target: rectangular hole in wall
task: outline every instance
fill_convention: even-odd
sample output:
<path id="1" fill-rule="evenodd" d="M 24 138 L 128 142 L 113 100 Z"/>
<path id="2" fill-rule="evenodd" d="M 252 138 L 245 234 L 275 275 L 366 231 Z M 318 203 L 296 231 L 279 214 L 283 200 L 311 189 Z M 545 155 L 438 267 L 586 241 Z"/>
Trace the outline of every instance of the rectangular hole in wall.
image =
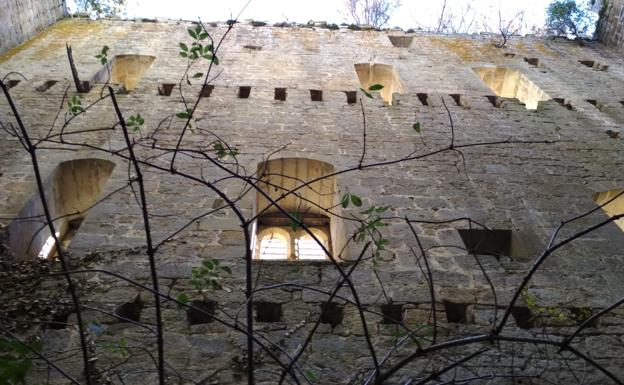
<path id="1" fill-rule="evenodd" d="M 512 307 L 511 314 L 514 319 L 517 326 L 522 329 L 529 329 L 534 327 L 535 320 L 533 315 L 528 307 Z"/>
<path id="2" fill-rule="evenodd" d="M 530 65 L 537 67 L 539 66 L 539 59 L 537 58 L 524 58 L 525 61 Z"/>
<path id="3" fill-rule="evenodd" d="M 210 97 L 214 87 L 213 85 L 205 84 L 202 87 L 200 94 L 200 97 Z"/>
<path id="4" fill-rule="evenodd" d="M 586 99 L 587 102 L 591 104 L 595 107 L 600 111 L 602 111 L 604 107 L 604 104 L 599 101 L 595 99 Z"/>
<path id="5" fill-rule="evenodd" d="M 67 326 L 69 316 L 69 312 L 60 312 L 62 313 L 57 313 L 52 315 L 50 322 L 48 325 L 49 330 L 50 329 L 57 330 L 66 329 L 68 325 Z"/>
<path id="6" fill-rule="evenodd" d="M 412 43 L 414 37 L 410 36 L 391 36 L 389 35 L 388 37 L 391 43 L 394 47 L 405 48 L 409 48 Z"/>
<path id="7" fill-rule="evenodd" d="M 569 102 L 568 102 L 563 98 L 553 98 L 557 103 L 566 108 L 569 110 L 574 110 L 574 109 L 573 105 Z"/>
<path id="8" fill-rule="evenodd" d="M 381 323 L 384 324 L 398 324 L 402 322 L 404 316 L 403 305 L 397 304 L 385 304 L 381 306 L 381 312 L 383 316 Z"/>
<path id="9" fill-rule="evenodd" d="M 319 101 L 317 102 L 323 101 L 323 91 L 321 90 L 312 90 L 311 88 L 310 92 L 311 100 L 314 101 Z"/>
<path id="10" fill-rule="evenodd" d="M 450 94 L 449 96 L 454 100 L 456 105 L 459 106 L 464 106 L 464 102 L 463 97 L 461 94 Z"/>
<path id="11" fill-rule="evenodd" d="M 251 90 L 251 87 L 249 86 L 240 86 L 238 92 L 238 98 L 245 99 L 249 98 Z"/>
<path id="12" fill-rule="evenodd" d="M 448 323 L 464 323 L 464 324 L 468 323 L 467 304 L 457 303 L 450 302 L 445 300 L 443 304 Z"/>
<path id="13" fill-rule="evenodd" d="M 620 105 L 621 103 L 624 107 L 624 100 L 620 101 Z"/>
<path id="14" fill-rule="evenodd" d="M 195 308 L 188 308 L 186 312 L 187 316 L 187 320 L 189 325 L 194 325 L 208 323 L 215 321 L 213 317 L 216 307 L 216 303 L 213 301 L 194 301 L 190 304 Z"/>
<path id="15" fill-rule="evenodd" d="M 323 91 L 321 90 L 310 90 L 310 100 L 311 98 L 313 102 L 322 102 L 323 100 Z"/>
<path id="16" fill-rule="evenodd" d="M 514 53 L 508 52 L 503 55 L 506 57 L 512 58 L 516 56 L 516 54 Z"/>
<path id="17" fill-rule="evenodd" d="M 163 83 L 158 85 L 158 95 L 163 96 L 170 96 L 176 84 L 172 83 Z"/>
<path id="18" fill-rule="evenodd" d="M 275 88 L 274 93 L 274 99 L 276 100 L 285 101 L 287 97 L 287 88 Z"/>
<path id="19" fill-rule="evenodd" d="M 330 324 L 332 328 L 342 323 L 344 315 L 344 306 L 338 304 L 331 302 L 333 303 L 324 303 L 320 305 L 322 315 L 321 318 L 321 323 L 325 323 Z"/>
<path id="20" fill-rule="evenodd" d="M 588 67 L 593 68 L 595 63 L 595 61 L 591 60 L 579 60 L 579 64 L 580 63 Z"/>
<path id="21" fill-rule="evenodd" d="M 357 91 L 345 91 L 345 92 L 347 99 L 347 103 L 349 104 L 353 104 L 357 103 Z"/>
<path id="22" fill-rule="evenodd" d="M 127 302 L 122 304 L 118 306 L 114 309 L 113 314 L 119 316 L 118 322 L 123 322 L 121 323 L 132 321 L 136 322 L 140 322 L 141 312 L 143 307 L 143 303 L 139 293 L 132 302 Z"/>
<path id="23" fill-rule="evenodd" d="M 614 189 L 606 191 L 594 193 L 593 198 L 596 203 L 601 206 L 604 211 L 611 217 L 622 214 L 624 214 L 624 189 Z M 624 218 L 619 219 L 614 222 L 616 224 L 624 231 Z"/>
<path id="24" fill-rule="evenodd" d="M 20 83 L 20 80 L 10 79 L 6 84 L 7 88 L 10 89 L 16 86 Z"/>
<path id="25" fill-rule="evenodd" d="M 37 91 L 40 92 L 44 92 L 46 91 L 57 83 L 57 81 L 53 80 L 48 80 L 36 88 Z"/>
<path id="26" fill-rule="evenodd" d="M 423 106 L 429 106 L 430 102 L 430 100 L 427 93 L 417 93 L 417 96 L 419 100 Z"/>
<path id="27" fill-rule="evenodd" d="M 512 256 L 512 234 L 511 230 L 497 229 L 490 230 L 482 229 L 459 229 L 458 232 L 468 252 L 480 255 L 490 255 L 495 257 L 498 259 L 502 256 Z"/>
<path id="28" fill-rule="evenodd" d="M 490 103 L 496 108 L 501 108 L 503 101 L 500 97 L 493 95 L 488 95 L 486 96 Z"/>
<path id="29" fill-rule="evenodd" d="M 260 46 L 248 44 L 249 45 L 243 45 L 243 48 L 247 49 L 251 51 L 258 51 L 262 50 L 262 46 Z"/>
<path id="30" fill-rule="evenodd" d="M 280 322 L 282 315 L 282 308 L 281 304 L 277 303 L 263 302 L 255 302 L 256 318 L 256 322 Z"/>

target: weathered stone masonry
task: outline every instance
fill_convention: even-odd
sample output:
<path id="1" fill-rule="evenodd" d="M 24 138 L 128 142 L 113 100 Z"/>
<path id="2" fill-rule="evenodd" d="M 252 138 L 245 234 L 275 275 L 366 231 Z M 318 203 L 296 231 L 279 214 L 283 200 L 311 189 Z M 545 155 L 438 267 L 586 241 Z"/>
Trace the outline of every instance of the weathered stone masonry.
<path id="1" fill-rule="evenodd" d="M 498 291 L 498 303 L 505 303 L 559 222 L 595 207 L 594 193 L 624 188 L 623 124 L 624 120 L 624 57 L 599 43 L 586 45 L 535 38 L 513 39 L 504 50 L 494 48 L 488 36 L 441 36 L 390 32 L 261 27 L 239 24 L 224 43 L 218 77 L 209 96 L 200 100 L 198 120 L 240 150 L 239 161 L 253 171 L 268 153 L 287 145 L 278 157 L 311 158 L 332 164 L 337 170 L 356 165 L 361 155 L 362 113 L 359 103 L 351 104 L 346 93 L 359 90 L 361 84 L 355 64 L 373 63 L 391 66 L 395 92 L 390 106 L 378 93 L 364 99 L 367 121 L 368 161 L 381 161 L 448 145 L 451 131 L 445 104 L 453 118 L 456 144 L 512 139 L 550 143 L 499 145 L 463 149 L 463 158 L 450 151 L 430 158 L 337 176 L 338 196 L 349 190 L 371 204 L 392 206 L 385 234 L 390 243 L 376 272 L 384 283 L 383 292 L 368 261 L 352 275 L 364 306 L 377 312 L 402 316 L 407 325 L 417 329 L 428 322 L 430 305 L 426 279 L 410 251 L 415 242 L 400 217 L 439 220 L 468 216 L 495 229 L 512 230 L 514 259 L 483 257 L 483 263 Z M 16 70 L 28 77 L 10 89 L 33 136 L 43 135 L 52 123 L 65 90 L 71 86 L 64 42 L 71 43 L 81 77 L 88 80 L 102 68 L 95 56 L 104 44 L 112 48 L 109 55 L 147 55 L 155 58 L 131 92 L 118 98 L 127 115 L 141 112 L 150 130 L 165 116 L 184 109 L 177 93 L 162 97 L 157 89 L 165 83 L 177 83 L 186 63 L 178 54 L 178 41 L 186 41 L 186 23 L 62 20 L 0 66 L 0 75 Z M 530 291 L 541 306 L 598 311 L 624 294 L 624 232 L 613 223 L 555 253 L 532 281 Z M 238 222 L 231 212 L 224 210 L 204 218 L 158 250 L 157 261 L 163 288 L 189 291 L 188 277 L 204 258 L 216 258 L 232 267 L 233 273 L 204 306 L 220 316 L 237 313 L 244 304 L 244 243 Z M 131 190 L 123 189 L 90 210 L 69 247 L 74 263 L 106 268 L 148 283 L 141 216 Z M 170 366 L 184 371 L 184 383 L 244 384 L 244 338 L 215 322 L 195 324 L 197 317 L 165 304 L 166 356 Z M 443 338 L 488 331 L 494 304 L 489 286 L 471 256 L 456 247 L 431 248 L 430 259 Z M 371 366 L 356 308 L 338 300 L 339 306 L 317 335 L 300 363 L 314 372 L 319 384 L 361 383 Z M 256 293 L 257 330 L 294 353 L 327 298 L 321 293 L 289 287 Z M 167 173 L 145 170 L 150 203 L 154 208 L 153 229 L 157 242 L 196 215 L 223 204 L 215 194 L 197 185 L 181 185 Z M 3 131 L 0 146 L 0 218 L 6 227 L 35 191 L 28 155 Z M 528 374 L 540 373 L 554 383 L 573 383 L 565 363 L 551 360 L 545 350 L 518 347 L 512 355 L 504 344 L 454 372 L 462 379 L 483 368 L 519 366 Z M 259 287 L 288 281 L 330 291 L 339 277 L 331 264 L 320 261 L 255 261 Z M 617 375 L 624 376 L 623 310 L 606 317 L 579 339 L 576 345 Z M 103 274 L 89 274 L 83 283 L 83 297 L 89 306 L 111 311 L 135 300 L 138 290 Z M 117 163 L 101 194 L 111 194 L 127 182 L 127 164 L 101 153 L 83 149 L 77 152 L 40 150 L 44 175 L 50 175 L 58 164 L 73 159 L 97 158 Z M 517 100 L 495 95 L 473 68 L 507 68 L 491 81 L 522 83 L 527 91 L 535 86 L 550 98 L 531 110 Z M 132 345 L 154 340 L 142 328 L 87 309 L 86 322 L 97 320 L 106 331 L 92 338 L 113 343 L 123 337 Z M 508 332 L 518 336 L 559 335 L 573 331 L 572 323 L 549 319 L 528 320 L 526 305 L 520 303 Z M 416 227 L 426 245 L 463 245 L 459 224 Z M 126 384 L 156 384 L 148 356 L 139 354 L 121 366 Z M 77 347 L 77 332 L 72 328 L 44 330 L 45 353 Z M 110 104 L 104 102 L 77 119 L 75 127 L 107 127 L 116 121 Z M 388 348 L 394 344 L 396 327 L 371 314 L 367 319 L 375 346 Z M 83 135 L 83 141 L 115 149 L 126 146 L 119 131 Z M 274 366 L 260 353 L 258 383 L 277 384 Z M 567 363 L 594 384 L 608 383 L 603 375 L 573 359 Z M 404 384 L 427 364 L 418 360 L 387 383 Z M 601 209 L 566 230 L 568 235 L 607 217 Z M 152 297 L 143 291 L 140 320 L 153 323 Z M 240 200 L 244 214 L 251 217 L 256 196 L 248 193 Z M 181 156 L 178 167 L 196 173 L 201 162 Z M 220 185 L 232 197 L 239 193 L 241 184 L 229 180 Z M 79 356 L 61 357 L 64 364 L 79 374 Z M 99 85 L 81 97 L 85 106 L 99 97 Z M 1 99 L 0 116 L 3 122 L 12 120 L 5 99 Z M 103 352 L 97 365 L 103 367 L 116 360 L 114 354 Z M 201 170 L 205 178 L 223 177 L 220 171 L 206 166 Z M 187 144 L 201 146 L 201 135 L 188 135 Z M 219 37 L 227 26 L 220 24 L 208 28 Z M 312 101 L 310 90 L 322 90 L 322 101 Z M 286 89 L 285 100 L 275 100 L 276 88 Z M 580 62 L 591 60 L 607 66 L 604 70 Z M 240 98 L 240 86 L 250 87 L 248 98 Z M 414 350 L 412 346 L 398 349 L 397 358 Z M 415 121 L 422 123 L 421 136 L 411 128 Z M 46 376 L 46 369 L 39 365 L 34 378 Z M 41 92 L 36 89 L 49 81 L 58 82 Z M 44 299 L 51 291 L 44 286 L 37 292 Z M 56 373 L 50 373 L 54 383 L 64 383 Z M 360 249 L 352 247 L 348 254 L 355 257 Z M 347 224 L 347 235 L 356 229 Z"/>
<path id="2" fill-rule="evenodd" d="M 38 32 L 44 28 L 52 24 L 66 15 L 66 9 L 65 0 L 2 0 L 0 3 L 0 54 L 13 47 L 31 38 Z"/>

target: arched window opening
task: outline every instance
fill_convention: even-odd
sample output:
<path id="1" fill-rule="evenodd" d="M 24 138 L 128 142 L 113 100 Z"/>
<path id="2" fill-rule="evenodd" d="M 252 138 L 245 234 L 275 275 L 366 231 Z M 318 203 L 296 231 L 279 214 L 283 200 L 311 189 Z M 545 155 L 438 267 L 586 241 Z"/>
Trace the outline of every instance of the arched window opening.
<path id="1" fill-rule="evenodd" d="M 517 70 L 505 67 L 481 67 L 472 69 L 475 73 L 485 84 L 489 88 L 498 96 L 506 98 L 515 98 L 524 103 L 527 109 L 537 109 L 539 101 L 551 100 L 550 96 L 543 91 L 523 74 Z"/>
<path id="2" fill-rule="evenodd" d="M 87 215 L 88 211 L 97 201 L 115 166 L 113 162 L 97 159 L 80 159 L 60 163 L 44 182 L 43 186 L 49 211 L 53 220 L 56 236 L 60 240 L 62 248 L 67 248 L 76 234 L 80 226 Z M 19 258 L 53 258 L 56 253 L 54 239 L 45 220 L 39 194 L 35 192 L 8 227 L 9 243 L 12 254 Z"/>
<path id="3" fill-rule="evenodd" d="M 393 93 L 404 93 L 404 88 L 397 72 L 392 65 L 373 63 L 360 63 L 355 65 L 355 69 L 362 88 L 367 91 L 372 85 L 379 84 L 383 85 L 383 89 L 379 91 L 382 98 L 385 104 L 392 105 L 393 99 Z"/>
<path id="4" fill-rule="evenodd" d="M 143 55 L 117 55 L 100 70 L 96 74 L 89 83 L 107 82 L 122 85 L 127 92 L 132 91 L 138 84 L 143 75 L 150 67 L 155 60 L 155 56 Z"/>
<path id="5" fill-rule="evenodd" d="M 331 175 L 334 171 L 333 165 L 315 160 L 299 158 L 283 158 L 261 163 L 258 167 L 258 174 L 261 181 L 258 186 L 261 191 L 257 193 L 256 208 L 258 215 L 254 255 L 255 259 L 272 260 L 328 260 L 328 253 L 335 253 L 337 244 L 344 242 L 342 223 L 334 216 L 337 205 L 335 194 L 335 178 Z M 289 217 L 284 211 L 296 218 L 304 224 L 307 231 Z"/>
<path id="6" fill-rule="evenodd" d="M 603 210 L 611 217 L 618 215 L 624 214 L 624 189 L 614 189 L 607 191 L 594 193 L 593 198 L 598 205 L 601 205 Z M 620 227 L 624 232 L 624 218 L 617 220 L 613 222 Z"/>

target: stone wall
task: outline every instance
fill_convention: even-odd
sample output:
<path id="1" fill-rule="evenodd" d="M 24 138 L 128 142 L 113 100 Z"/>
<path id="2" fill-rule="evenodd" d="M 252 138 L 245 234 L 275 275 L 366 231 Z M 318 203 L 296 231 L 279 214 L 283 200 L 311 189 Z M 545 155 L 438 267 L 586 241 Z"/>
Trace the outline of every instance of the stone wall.
<path id="1" fill-rule="evenodd" d="M 66 9 L 65 0 L 0 0 L 0 43 L 0 54 L 15 46 L 20 44 L 33 37 L 36 33 L 60 19 L 66 14 Z"/>
<path id="2" fill-rule="evenodd" d="M 601 2 L 602 10 L 602 14 L 599 26 L 598 35 L 601 41 L 610 46 L 624 49 L 624 0 L 610 0 Z"/>
<path id="3" fill-rule="evenodd" d="M 366 315 L 366 325 L 380 357 L 391 351 L 383 369 L 432 341 L 431 299 L 422 261 L 411 252 L 419 247 L 404 219 L 439 221 L 468 216 L 495 229 L 510 230 L 518 246 L 512 258 L 479 257 L 497 293 L 496 300 L 475 258 L 466 253 L 459 230 L 468 228 L 465 223 L 415 224 L 415 228 L 428 254 L 434 285 L 440 341 L 486 333 L 560 222 L 597 207 L 593 194 L 623 187 L 624 58 L 602 45 L 535 39 L 512 39 L 504 50 L 496 49 L 488 37 L 414 34 L 392 41 L 386 32 L 262 27 L 238 24 L 224 42 L 213 91 L 198 104 L 198 124 L 239 149 L 238 164 L 252 174 L 266 156 L 311 158 L 332 164 L 336 170 L 357 169 L 335 177 L 339 196 L 348 191 L 363 198 L 364 205 L 391 206 L 384 216 L 387 245 L 377 261 L 367 258 L 351 275 Z M 93 56 L 105 45 L 112 47 L 108 55 L 145 55 L 156 57 L 133 89 L 118 98 L 126 116 L 140 113 L 146 121 L 144 131 L 133 134 L 137 140 L 153 132 L 163 119 L 185 109 L 177 89 L 168 96 L 158 95 L 162 83 L 178 83 L 188 61 L 178 55 L 180 41 L 188 42 L 187 23 L 66 20 L 55 25 L 36 41 L 0 65 L 0 75 L 19 70 L 31 81 L 15 83 L 11 91 L 33 137 L 57 133 L 66 115 L 57 111 L 67 88 L 73 93 L 63 45 L 70 41 L 81 78 L 88 81 L 103 67 Z M 216 210 L 225 202 L 201 183 L 183 183 L 167 171 L 169 157 L 154 157 L 166 170 L 144 169 L 154 241 L 160 244 L 156 256 L 162 290 L 176 296 L 184 291 L 207 306 L 221 321 L 245 323 L 245 240 L 240 224 L 232 210 Z M 119 128 L 65 136 L 65 142 L 39 150 L 42 172 L 48 176 L 60 162 L 81 158 L 99 158 L 118 163 L 102 192 L 103 201 L 91 208 L 69 247 L 74 265 L 105 269 L 148 284 L 149 276 L 142 220 L 134 192 L 126 187 L 129 164 L 105 151 L 126 148 Z M 595 313 L 623 296 L 624 233 L 613 223 L 555 252 L 531 282 L 530 292 L 540 306 L 573 312 L 581 309 Z M 295 354 L 319 315 L 327 295 L 340 279 L 335 266 L 325 261 L 253 261 L 257 334 L 276 343 L 279 357 Z M 164 304 L 165 352 L 172 384 L 245 384 L 245 337 L 218 321 L 190 325 L 194 318 L 170 301 Z M 339 290 L 343 314 L 323 323 L 299 363 L 315 384 L 362 384 L 373 366 L 359 312 L 349 289 Z M 575 383 L 575 376 L 595 385 L 609 383 L 605 375 L 568 355 L 561 361 L 555 348 L 485 343 L 485 354 L 445 375 L 441 382 L 497 372 L 489 383 L 560 383 Z M 144 325 L 127 323 L 101 311 L 85 309 L 85 322 L 95 326 L 90 332 L 99 360 L 93 365 L 110 374 L 112 384 L 122 383 L 112 373 L 117 370 L 125 384 L 157 384 L 153 370 L 154 338 Z M 6 226 L 35 192 L 29 157 L 16 139 L 2 130 L 0 145 L 0 222 Z M 89 273 L 80 281 L 83 299 L 89 308 L 114 312 L 142 295 L 141 321 L 154 325 L 152 294 L 105 274 Z M 367 147 L 365 165 L 411 155 L 414 159 L 357 170 L 363 146 L 362 104 L 349 102 L 345 91 L 358 91 L 361 85 L 354 64 L 372 62 L 391 65 L 402 87 L 390 104 L 374 92 L 370 99 L 360 92 L 366 116 Z M 587 330 L 573 345 L 617 375 L 624 376 L 623 312 L 618 310 Z M 551 98 L 531 110 L 517 100 L 497 97 L 472 70 L 489 66 L 515 69 Z M 529 304 L 520 301 L 504 334 L 519 338 L 558 338 L 573 331 L 577 321 L 550 315 L 528 319 Z M 237 202 L 243 216 L 252 217 L 256 198 L 212 162 L 181 155 L 176 168 L 213 182 Z M 43 329 L 44 350 L 75 375 L 81 376 L 79 355 L 60 353 L 77 347 L 78 335 L 74 327 Z M 403 385 L 476 350 L 469 346 L 416 361 L 385 383 Z M 188 277 L 208 257 L 233 268 L 222 282 L 224 289 L 200 294 L 193 290 Z M 69 130 L 95 130 L 115 125 L 114 111 L 107 99 L 71 121 Z M 258 384 L 277 384 L 280 370 L 265 353 L 257 353 Z M 383 320 L 381 314 L 395 308 L 416 337 L 393 349 L 404 329 Z M 563 230 L 562 238 L 608 218 L 600 209 Z M 204 149 L 214 138 L 202 131 L 188 134 L 183 145 Z M 174 146 L 182 122 L 174 119 L 171 127 L 162 130 L 161 146 Z M 28 292 L 53 301 L 52 283 L 45 282 Z M 257 314 L 266 303 L 282 312 L 271 322 Z M 80 98 L 84 107 L 100 98 L 102 84 Z M 4 97 L 0 101 L 0 121 L 14 122 Z M 134 350 L 130 359 L 110 347 L 123 341 Z M 421 159 L 420 155 L 450 146 L 452 117 L 455 148 Z M 159 148 L 136 146 L 141 159 L 155 154 Z M 199 81 L 185 86 L 189 98 L 200 93 Z M 346 253 L 351 261 L 359 254 L 362 244 L 353 244 Z M 165 238 L 197 216 L 193 224 L 165 243 Z M 46 379 L 46 365 L 37 365 L 33 377 Z M 219 37 L 228 27 L 215 23 L 209 30 Z M 287 88 L 286 100 L 275 100 L 275 88 Z M 345 232 L 352 235 L 358 225 L 346 219 Z M 322 101 L 312 101 L 310 90 L 322 90 Z M 363 210 L 350 208 L 341 212 L 347 219 Z M 240 86 L 252 87 L 248 98 L 240 98 Z M 50 371 L 51 383 L 66 383 L 57 373 Z M 90 148 L 71 146 L 72 140 L 89 142 Z M 491 142 L 499 143 L 465 148 L 463 144 Z M 590 60 L 603 64 L 595 68 L 579 62 Z M 420 121 L 421 133 L 411 128 Z M 75 326 L 74 313 L 66 321 Z"/>

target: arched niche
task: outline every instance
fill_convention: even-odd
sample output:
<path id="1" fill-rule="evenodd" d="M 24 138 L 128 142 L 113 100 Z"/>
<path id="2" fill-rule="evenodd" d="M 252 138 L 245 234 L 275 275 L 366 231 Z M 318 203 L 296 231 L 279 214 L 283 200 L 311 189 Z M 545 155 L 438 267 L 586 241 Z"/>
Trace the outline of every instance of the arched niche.
<path id="1" fill-rule="evenodd" d="M 259 259 L 319 260 L 327 259 L 321 248 L 309 243 L 315 240 L 301 229 L 293 225 L 293 221 L 270 201 L 276 201 L 283 210 L 299 218 L 334 256 L 341 251 L 338 247 L 344 245 L 344 232 L 342 221 L 334 215 L 337 209 L 336 184 L 335 177 L 331 175 L 335 170 L 331 164 L 317 160 L 301 158 L 280 158 L 258 164 L 258 176 L 260 180 L 258 187 L 261 191 L 256 194 L 255 210 L 258 215 L 256 226 L 256 239 L 254 243 L 254 258 Z M 276 248 L 266 247 L 267 253 L 263 253 L 262 244 L 271 245 L 270 239 L 275 239 Z"/>
<path id="2" fill-rule="evenodd" d="M 365 90 L 368 90 L 373 84 L 382 84 L 384 88 L 379 91 L 384 102 L 389 105 L 392 105 L 393 99 L 393 93 L 403 93 L 404 89 L 397 72 L 392 65 L 373 63 L 360 63 L 355 65 L 355 69 L 359 79 L 361 87 Z"/>
<path id="3" fill-rule="evenodd" d="M 508 98 L 515 98 L 524 103 L 527 109 L 536 109 L 540 101 L 551 100 L 550 96 L 543 91 L 523 74 L 517 70 L 506 67 L 478 67 L 480 68 L 472 68 L 476 75 L 498 96 Z"/>
<path id="4" fill-rule="evenodd" d="M 131 91 L 136 87 L 144 73 L 146 72 L 155 60 L 155 56 L 145 55 L 117 55 L 92 78 L 91 83 L 95 83 L 108 81 L 115 84 L 123 85 L 127 92 Z"/>
<path id="5" fill-rule="evenodd" d="M 50 213 L 53 219 L 56 232 L 64 247 L 68 246 L 88 211 L 97 201 L 115 166 L 113 162 L 92 158 L 67 161 L 60 163 L 44 182 L 44 190 Z M 8 226 L 9 244 L 12 254 L 19 258 L 48 258 L 54 255 L 55 249 L 52 236 L 46 223 L 39 193 L 35 192 L 30 198 L 19 213 L 17 218 Z"/>

